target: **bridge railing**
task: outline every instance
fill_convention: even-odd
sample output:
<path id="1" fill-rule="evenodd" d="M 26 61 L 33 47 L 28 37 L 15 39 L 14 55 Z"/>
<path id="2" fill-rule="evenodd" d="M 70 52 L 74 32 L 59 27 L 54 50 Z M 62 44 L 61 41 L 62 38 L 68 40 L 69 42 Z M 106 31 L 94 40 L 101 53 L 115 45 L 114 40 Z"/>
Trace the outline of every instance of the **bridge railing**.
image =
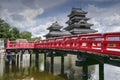
<path id="1" fill-rule="evenodd" d="M 37 49 L 42 48 L 48 48 L 52 49 L 50 48 L 63 49 L 78 50 L 84 50 L 88 51 L 101 53 L 104 54 L 110 54 L 119 55 L 120 57 L 120 32 L 113 32 L 111 33 L 107 33 L 103 34 L 99 33 L 85 34 L 77 35 L 65 36 L 61 37 L 51 38 L 44 40 L 40 40 L 32 42 L 22 43 L 18 43 L 13 41 L 12 43 L 12 41 L 8 41 L 7 44 L 8 47 L 6 48 L 39 48 Z"/>
<path id="2" fill-rule="evenodd" d="M 104 39 L 102 47 L 102 51 L 107 54 L 111 54 L 120 55 L 120 32 L 117 32 L 113 33 L 105 33 L 104 35 Z"/>
<path id="3" fill-rule="evenodd" d="M 93 52 L 97 52 L 101 53 L 108 54 L 120 55 L 120 32 L 114 32 L 110 33 L 107 33 L 103 34 L 99 33 L 91 34 L 86 34 L 76 35 L 68 36 L 53 38 L 40 41 L 36 42 L 35 45 L 36 43 L 38 44 L 34 47 L 39 48 L 54 48 L 65 49 L 80 50 L 84 50 Z"/>
<path id="4" fill-rule="evenodd" d="M 96 33 L 98 34 L 92 34 L 88 35 L 90 34 L 83 35 L 85 34 L 78 36 L 82 38 L 81 39 L 77 41 L 79 41 L 80 42 L 78 43 L 82 45 L 78 45 L 80 47 L 77 49 L 81 50 L 79 49 L 83 50 L 94 51 L 99 52 L 101 48 L 101 40 L 103 40 L 103 37 L 101 33 Z"/>
<path id="5" fill-rule="evenodd" d="M 33 41 L 31 42 L 32 41 L 28 42 L 23 42 L 11 41 L 7 40 L 7 48 L 14 48 L 12 49 L 17 48 L 34 48 L 34 42 Z"/>

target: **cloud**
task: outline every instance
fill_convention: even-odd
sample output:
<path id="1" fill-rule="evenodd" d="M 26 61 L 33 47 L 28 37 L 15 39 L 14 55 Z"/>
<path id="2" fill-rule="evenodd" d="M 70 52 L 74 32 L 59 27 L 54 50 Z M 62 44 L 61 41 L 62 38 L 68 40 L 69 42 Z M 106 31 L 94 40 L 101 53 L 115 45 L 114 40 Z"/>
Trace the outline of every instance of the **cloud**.
<path id="1" fill-rule="evenodd" d="M 21 2 L 24 6 L 32 8 L 35 8 L 35 0 L 21 0 Z"/>
<path id="2" fill-rule="evenodd" d="M 33 37 L 40 36 L 43 38 L 44 35 L 48 33 L 49 32 L 45 29 L 48 27 L 53 23 L 49 21 L 47 22 L 46 23 L 42 25 L 43 24 L 40 24 L 37 26 L 33 28 L 31 28 L 28 30 L 33 32 L 33 33 L 32 37 L 33 35 Z"/>
<path id="3" fill-rule="evenodd" d="M 45 10 L 49 10 L 53 8 L 62 4 L 66 2 L 67 0 L 33 0 L 10 0 L 12 1 L 6 0 L 0 0 L 0 17 L 9 23 L 13 26 L 17 27 L 22 31 L 26 30 L 32 32 L 33 36 L 45 35 L 49 32 L 45 29 L 50 26 L 53 22 L 58 21 L 59 24 L 65 27 L 68 25 L 64 23 L 68 20 L 67 14 L 68 16 L 69 12 L 68 13 L 64 12 L 58 13 L 54 16 L 50 17 L 48 12 L 47 16 L 49 17 L 41 18 L 37 16 L 43 14 L 44 14 Z M 92 19 L 89 21 L 95 25 L 91 28 L 93 28 L 97 30 L 99 30 L 99 32 L 117 31 L 119 31 L 120 29 L 120 13 L 119 6 L 120 4 L 113 4 L 113 6 L 109 7 L 100 7 L 92 5 L 89 5 L 86 11 L 88 11 L 88 17 L 89 17 Z M 95 1 L 102 2 L 103 0 L 93 0 L 95 3 Z M 85 0 L 88 1 L 89 3 L 89 0 Z M 109 0 L 104 0 L 106 1 L 108 1 Z"/>
<path id="4" fill-rule="evenodd" d="M 17 21 L 25 21 L 26 20 L 24 16 L 17 14 L 13 14 L 11 15 L 12 19 L 12 20 Z"/>
<path id="5" fill-rule="evenodd" d="M 41 14 L 45 11 L 41 8 L 37 9 L 27 9 L 20 13 L 22 15 L 28 19 L 32 19 L 36 17 L 36 16 Z"/>
<path id="6" fill-rule="evenodd" d="M 50 8 L 57 6 L 66 2 L 68 0 L 35 0 L 35 3 L 36 7 L 41 7 L 45 9 Z"/>
<path id="7" fill-rule="evenodd" d="M 60 0 L 58 1 L 54 0 L 48 1 L 50 0 L 10 0 L 12 1 L 6 0 L 0 0 L 0 18 L 1 18 L 8 22 L 9 24 L 18 28 L 22 31 L 26 30 L 32 32 L 33 36 L 45 34 L 47 32 L 46 27 L 50 26 L 48 25 L 50 24 L 54 21 L 56 20 L 57 21 L 56 17 L 47 18 L 46 20 L 44 19 L 39 19 L 39 20 L 35 18 L 39 15 L 44 14 L 44 10 L 46 10 L 61 4 L 65 2 L 67 0 Z"/>
<path id="8" fill-rule="evenodd" d="M 89 5 L 88 8 L 88 16 L 91 17 L 91 20 L 89 21 L 95 25 L 91 28 L 96 29 L 100 32 L 104 32 L 102 33 L 107 32 L 109 32 L 120 31 L 120 15 L 119 6 L 120 4 L 117 4 L 110 7 L 102 8 L 92 5 Z"/>
<path id="9" fill-rule="evenodd" d="M 44 8 L 45 9 L 53 7 L 57 5 L 59 5 L 67 1 L 68 0 L 58 0 L 60 1 L 54 0 L 21 0 L 22 4 L 27 7 L 34 8 Z"/>
<path id="10" fill-rule="evenodd" d="M 66 15 L 67 14 L 61 14 L 53 17 L 49 17 L 41 19 L 38 19 L 36 23 L 37 24 L 36 27 L 32 28 L 28 28 L 30 32 L 31 30 L 33 32 L 33 36 L 42 36 L 43 40 L 45 38 L 43 36 L 47 34 L 49 31 L 47 29 L 51 24 L 57 21 L 58 21 L 58 22 L 61 26 L 66 27 L 66 24 L 65 23 L 68 19 Z M 44 23 L 43 24 L 43 22 L 44 22 Z"/>
<path id="11" fill-rule="evenodd" d="M 87 0 L 90 1 L 101 2 L 109 2 L 114 1 L 112 0 Z M 120 0 L 113 0 L 115 1 L 119 1 Z"/>

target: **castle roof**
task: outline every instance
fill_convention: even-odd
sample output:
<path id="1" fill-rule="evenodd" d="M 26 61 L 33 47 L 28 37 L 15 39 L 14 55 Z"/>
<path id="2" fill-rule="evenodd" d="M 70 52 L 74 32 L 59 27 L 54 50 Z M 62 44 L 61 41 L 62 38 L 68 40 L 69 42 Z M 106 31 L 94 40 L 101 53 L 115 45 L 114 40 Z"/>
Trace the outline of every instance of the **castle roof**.
<path id="1" fill-rule="evenodd" d="M 70 14 L 67 16 L 69 17 L 73 15 L 74 14 L 82 15 L 83 14 L 84 15 L 88 13 L 84 11 L 80 8 L 72 8 L 72 10 Z"/>
<path id="2" fill-rule="evenodd" d="M 59 30 L 63 27 L 59 25 L 57 21 L 54 23 L 53 22 L 51 26 L 47 28 L 47 30 L 58 29 Z"/>

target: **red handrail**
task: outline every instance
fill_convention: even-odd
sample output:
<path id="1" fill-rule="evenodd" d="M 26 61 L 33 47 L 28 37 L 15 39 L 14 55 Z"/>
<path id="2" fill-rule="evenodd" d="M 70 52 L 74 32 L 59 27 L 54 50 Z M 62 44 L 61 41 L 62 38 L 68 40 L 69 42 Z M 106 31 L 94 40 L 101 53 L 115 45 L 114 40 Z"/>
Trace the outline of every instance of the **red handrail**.
<path id="1" fill-rule="evenodd" d="M 28 42 L 22 43 L 24 42 L 9 41 L 8 39 L 7 44 L 7 48 L 14 48 L 12 49 L 17 48 L 39 48 L 37 49 L 42 48 L 48 48 L 52 49 L 50 48 L 63 49 L 79 50 L 84 50 L 94 52 L 98 52 L 102 54 L 109 54 L 116 55 L 120 56 L 120 40 L 118 39 L 120 36 L 120 32 L 110 32 L 112 33 L 107 33 L 103 34 L 99 33 L 87 34 L 76 35 L 66 36 L 61 37 L 51 38 L 44 40 L 40 40 L 32 42 Z M 112 40 L 109 39 L 113 38 L 112 39 Z M 117 38 L 118 40 L 115 39 Z"/>

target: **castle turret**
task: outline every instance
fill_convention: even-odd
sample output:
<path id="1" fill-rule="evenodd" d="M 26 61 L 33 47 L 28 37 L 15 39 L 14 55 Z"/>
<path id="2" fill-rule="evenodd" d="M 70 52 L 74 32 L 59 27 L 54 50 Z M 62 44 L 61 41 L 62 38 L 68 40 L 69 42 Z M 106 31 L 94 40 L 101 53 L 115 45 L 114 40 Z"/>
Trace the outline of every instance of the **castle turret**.
<path id="1" fill-rule="evenodd" d="M 72 10 L 70 14 L 68 15 L 69 19 L 66 23 L 69 25 L 65 28 L 64 27 L 65 30 L 70 32 L 72 34 L 78 34 L 91 33 L 97 32 L 97 31 L 90 28 L 90 27 L 94 25 L 87 22 L 90 18 L 87 18 L 86 16 L 87 12 L 84 11 L 80 8 L 72 8 Z"/>
<path id="2" fill-rule="evenodd" d="M 57 23 L 59 22 L 56 22 L 54 23 L 49 27 L 46 29 L 50 31 L 49 32 L 46 36 L 45 34 L 45 37 L 48 38 L 56 37 L 69 35 L 71 34 L 67 31 L 63 31 L 60 29 L 64 26 L 61 26 Z"/>

